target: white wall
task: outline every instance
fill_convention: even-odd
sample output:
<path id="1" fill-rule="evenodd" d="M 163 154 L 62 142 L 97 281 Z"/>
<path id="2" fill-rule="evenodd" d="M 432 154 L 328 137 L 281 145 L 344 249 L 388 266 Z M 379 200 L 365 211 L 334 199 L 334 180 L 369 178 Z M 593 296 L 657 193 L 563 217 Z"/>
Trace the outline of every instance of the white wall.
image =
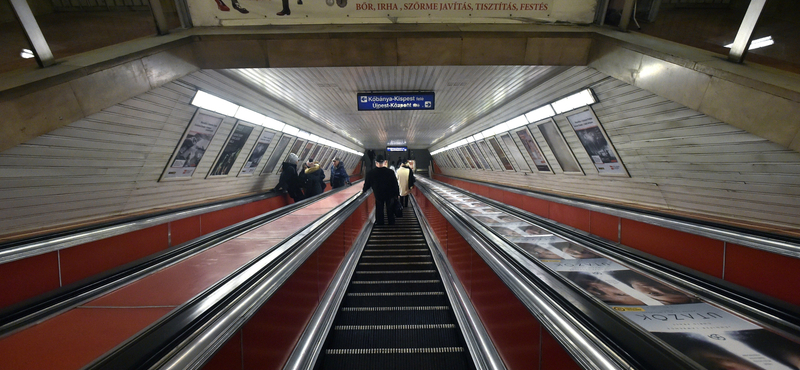
<path id="1" fill-rule="evenodd" d="M 443 172 L 448 175 L 594 199 L 638 207 L 720 217 L 736 222 L 766 224 L 781 228 L 796 228 L 800 227 L 800 154 L 764 139 L 636 87 L 607 76 L 588 67 L 574 67 L 526 95 L 521 101 L 527 101 L 530 109 L 554 99 L 587 87 L 591 87 L 600 101 L 591 106 L 632 177 L 628 178 L 600 176 L 563 115 L 557 116 L 556 121 L 586 174 L 582 175 L 565 175 L 556 168 L 556 174 L 486 171 L 442 168 Z M 519 103 L 511 106 L 519 111 L 507 114 L 512 116 L 526 111 Z M 548 150 L 544 150 L 551 164 L 557 163 Z M 543 141 L 536 130 L 531 130 L 541 145 Z"/>

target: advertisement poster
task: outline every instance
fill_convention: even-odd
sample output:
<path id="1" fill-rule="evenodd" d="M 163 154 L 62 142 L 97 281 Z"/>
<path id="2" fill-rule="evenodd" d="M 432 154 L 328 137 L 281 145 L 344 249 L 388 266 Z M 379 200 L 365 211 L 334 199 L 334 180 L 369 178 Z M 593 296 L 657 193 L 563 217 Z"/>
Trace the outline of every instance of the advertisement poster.
<path id="1" fill-rule="evenodd" d="M 477 168 L 474 162 L 471 157 L 467 154 L 466 146 L 462 146 L 462 147 L 455 148 L 459 151 L 459 153 L 466 163 L 470 164 L 469 165 L 472 169 L 476 169 Z"/>
<path id="2" fill-rule="evenodd" d="M 509 171 L 514 171 L 514 169 L 504 152 L 496 138 L 492 137 L 487 139 L 489 143 L 494 150 L 501 162 L 504 168 Z"/>
<path id="3" fill-rule="evenodd" d="M 255 127 L 240 123 L 238 123 L 232 131 L 226 143 L 223 147 L 217 159 L 208 175 L 210 177 L 227 176 L 232 168 L 235 161 Z"/>
<path id="4" fill-rule="evenodd" d="M 498 136 L 503 140 L 503 143 L 507 146 L 507 150 L 511 155 L 512 158 L 517 162 L 517 166 L 520 170 L 525 171 L 530 171 L 530 168 L 527 162 L 522 155 L 512 137 L 507 133 L 505 133 Z"/>
<path id="5" fill-rule="evenodd" d="M 551 17 L 554 0 L 517 1 L 497 3 L 471 0 L 451 2 L 394 0 L 369 1 L 328 0 L 322 1 L 298 0 L 270 1 L 244 0 L 189 0 L 188 5 L 194 26 L 254 26 L 278 24 L 310 24 L 323 22 L 327 24 L 385 22 L 389 18 L 400 18 L 412 23 L 429 22 L 439 22 L 452 19 L 482 19 L 486 20 L 499 18 L 507 20 L 522 19 L 552 22 L 559 20 Z M 561 14 L 562 17 L 573 17 L 586 18 L 584 6 L 580 6 L 568 14 Z M 411 109 L 430 109 L 423 103 L 420 107 Z M 570 0 L 582 2 L 587 0 Z"/>
<path id="6" fill-rule="evenodd" d="M 475 142 L 469 144 L 471 150 L 475 155 L 476 159 L 479 160 L 482 165 L 483 169 L 487 170 L 491 170 L 491 168 L 488 162 L 485 157 L 481 152 Z"/>
<path id="7" fill-rule="evenodd" d="M 653 307 L 629 308 L 618 308 L 621 314 L 701 365 L 709 369 L 768 370 L 788 370 L 800 368 L 800 344 L 764 329 L 729 312 L 705 303 Z"/>
<path id="8" fill-rule="evenodd" d="M 263 129 L 263 130 L 243 167 L 240 171 L 239 175 L 252 175 L 266 152 L 276 133 Z"/>
<path id="9" fill-rule="evenodd" d="M 299 163 L 301 161 L 300 156 L 300 151 L 303 146 L 306 142 L 307 141 L 299 138 L 294 142 L 294 143 L 291 149 L 286 155 L 286 156 L 283 160 L 285 163 L 288 158 L 289 154 L 293 153 L 297 155 L 298 155 L 298 164 L 297 163 L 298 171 L 302 167 L 302 163 Z M 282 166 L 280 166 L 278 171 L 279 175 L 282 171 Z"/>
<path id="10" fill-rule="evenodd" d="M 286 148 L 293 137 L 285 135 L 280 138 L 277 144 L 265 166 L 261 173 L 262 174 L 272 173 Z"/>
<path id="11" fill-rule="evenodd" d="M 206 113 L 204 111 L 198 110 L 191 121 L 187 130 L 168 167 L 167 167 L 160 180 L 177 179 L 190 179 L 194 172 L 198 164 L 204 155 L 211 141 L 222 122 L 224 118 Z"/>
<path id="12" fill-rule="evenodd" d="M 616 153 L 604 134 L 598 121 L 590 109 L 582 112 L 568 116 L 566 116 L 587 153 L 592 160 L 599 174 L 628 176 L 627 171 L 619 160 Z"/>
<path id="13" fill-rule="evenodd" d="M 493 154 L 485 140 L 478 141 L 478 145 L 483 152 L 484 156 L 489 159 L 491 166 L 494 170 L 502 171 L 502 167 L 497 158 Z"/>
<path id="14" fill-rule="evenodd" d="M 526 150 L 532 159 L 537 170 L 541 172 L 546 172 L 553 173 L 549 166 L 538 145 L 535 141 L 532 135 L 528 130 L 529 129 L 523 127 L 515 132 Z"/>
<path id="15" fill-rule="evenodd" d="M 583 170 L 578 163 L 555 122 L 551 118 L 538 125 L 540 131 L 564 173 L 568 173 L 583 174 Z"/>

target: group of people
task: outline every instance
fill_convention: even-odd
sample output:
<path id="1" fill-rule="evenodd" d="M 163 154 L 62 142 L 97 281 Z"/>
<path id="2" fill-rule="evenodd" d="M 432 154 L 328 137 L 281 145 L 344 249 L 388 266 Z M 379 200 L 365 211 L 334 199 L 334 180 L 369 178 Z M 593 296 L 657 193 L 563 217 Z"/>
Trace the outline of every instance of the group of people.
<path id="1" fill-rule="evenodd" d="M 388 224 L 391 225 L 395 223 L 395 214 L 394 210 L 396 206 L 395 202 L 399 202 L 404 207 L 408 207 L 408 196 L 410 191 L 413 187 L 415 182 L 413 171 L 410 166 L 408 160 L 403 160 L 401 165 L 396 171 L 386 167 L 387 162 L 382 155 L 375 156 L 375 167 L 366 174 L 363 190 L 364 192 L 371 188 L 376 200 L 375 225 L 384 225 L 384 211 L 385 209 L 388 217 Z"/>
<path id="2" fill-rule="evenodd" d="M 312 158 L 303 164 L 303 168 L 298 171 L 297 167 L 299 159 L 296 154 L 290 153 L 286 160 L 282 165 L 282 172 L 275 190 L 278 191 L 286 191 L 295 202 L 321 194 L 324 190 L 326 186 L 324 181 L 325 177 L 325 171 L 320 166 L 319 162 L 315 162 Z M 331 167 L 330 183 L 333 189 L 346 185 L 350 185 L 349 176 L 344 166 L 339 158 L 334 158 Z"/>

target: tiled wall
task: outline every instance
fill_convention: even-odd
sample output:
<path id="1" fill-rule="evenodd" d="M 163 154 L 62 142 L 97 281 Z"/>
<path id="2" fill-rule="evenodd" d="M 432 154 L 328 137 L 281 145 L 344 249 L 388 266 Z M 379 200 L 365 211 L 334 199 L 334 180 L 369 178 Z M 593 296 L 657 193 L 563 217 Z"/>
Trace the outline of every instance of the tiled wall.
<path id="1" fill-rule="evenodd" d="M 536 198 L 470 182 L 438 175 L 435 179 L 576 228 L 601 237 L 728 281 L 795 305 L 800 305 L 800 294 L 797 294 L 797 288 L 800 284 L 800 259 L 789 257 L 649 224 Z"/>
<path id="2" fill-rule="evenodd" d="M 448 223 L 444 217 L 418 190 L 413 189 L 414 196 L 434 232 L 477 311 L 492 340 L 509 370 L 577 370 L 581 368 L 536 319 L 457 231 Z"/>

